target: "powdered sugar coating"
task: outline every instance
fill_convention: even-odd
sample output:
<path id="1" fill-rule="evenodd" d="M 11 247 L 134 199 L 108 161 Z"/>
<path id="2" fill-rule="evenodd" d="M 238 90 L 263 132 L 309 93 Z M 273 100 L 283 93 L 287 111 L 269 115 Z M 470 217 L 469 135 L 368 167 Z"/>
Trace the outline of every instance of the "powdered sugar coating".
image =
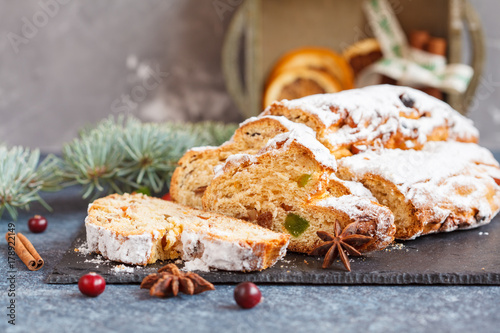
<path id="1" fill-rule="evenodd" d="M 227 165 L 239 165 L 246 162 L 251 163 L 256 163 L 257 159 L 254 155 L 246 154 L 233 154 L 228 157 L 225 162 L 218 165 L 214 167 L 214 178 L 216 178 L 222 175 L 224 171 L 224 167 Z"/>
<path id="2" fill-rule="evenodd" d="M 377 200 L 367 188 L 362 184 L 358 182 L 342 180 L 333 174 L 332 173 L 332 177 L 337 181 L 345 186 L 350 190 L 351 194 L 359 197 L 368 199 L 374 202 L 378 202 Z"/>
<path id="3" fill-rule="evenodd" d="M 370 199 L 357 196 L 358 195 L 345 195 L 340 197 L 329 197 L 316 202 L 316 205 L 324 207 L 330 207 L 342 212 L 349 216 L 352 221 L 357 221 L 361 219 L 365 219 L 371 215 L 373 221 L 381 221 L 380 228 L 375 228 L 376 235 L 374 235 L 384 243 L 391 242 L 393 238 L 388 234 L 384 228 L 386 221 L 390 222 L 387 224 L 393 224 L 394 218 L 389 209 L 374 204 Z"/>
<path id="4" fill-rule="evenodd" d="M 295 131 L 307 134 L 307 135 L 315 137 L 315 132 L 309 127 L 303 124 L 293 122 L 282 116 L 263 116 L 261 117 L 252 117 L 239 124 L 240 129 L 241 128 L 254 122 L 262 121 L 260 120 L 265 119 L 272 119 L 279 122 L 289 131 Z M 245 163 L 243 162 L 252 161 L 251 156 L 247 154 L 234 154 L 229 156 L 225 161 L 234 164 Z M 220 163 L 214 167 L 214 178 L 220 176 L 224 167 L 224 163 Z M 217 147 L 205 146 L 207 147 L 196 147 L 191 149 L 191 151 L 200 151 L 212 149 L 216 149 Z M 222 145 L 228 145 L 234 142 L 234 134 L 231 139 Z"/>
<path id="5" fill-rule="evenodd" d="M 279 145 L 281 150 L 288 150 L 292 142 L 294 141 L 302 145 L 311 151 L 317 161 L 324 166 L 335 171 L 337 167 L 336 159 L 325 146 L 315 139 L 317 138 L 308 133 L 294 129 L 292 131 L 280 134 L 268 141 L 267 145 L 261 150 L 261 153 L 269 152 L 275 150 Z"/>
<path id="6" fill-rule="evenodd" d="M 324 207 L 331 207 L 342 211 L 354 219 L 361 216 L 366 216 L 366 209 L 373 207 L 373 203 L 368 199 L 359 197 L 355 195 L 346 195 L 338 197 L 329 197 L 316 202 L 316 205 Z"/>
<path id="7" fill-rule="evenodd" d="M 315 116 L 327 127 L 328 127 L 336 123 L 340 120 L 340 115 L 331 112 L 328 105 L 324 103 L 324 99 L 319 96 L 332 95 L 330 94 L 322 94 L 320 95 L 314 95 L 292 100 L 283 100 L 279 102 L 276 102 L 267 107 L 264 113 L 268 112 L 275 104 L 282 105 L 290 109 L 302 109 L 307 111 Z"/>
<path id="8" fill-rule="evenodd" d="M 500 208 L 500 186 L 474 163 L 473 159 L 492 162 L 483 148 L 473 144 L 453 143 L 434 143 L 422 151 L 393 149 L 386 149 L 378 152 L 372 151 L 345 158 L 339 161 L 339 167 L 347 169 L 354 176 L 354 180 L 359 180 L 366 176 L 371 174 L 380 176 L 394 184 L 403 195 L 406 201 L 411 203 L 417 210 L 416 216 L 425 223 L 438 223 L 443 225 L 438 231 L 449 231 L 459 228 L 477 227 L 490 221 Z M 467 150 L 477 151 L 466 154 Z"/>
<path id="9" fill-rule="evenodd" d="M 455 113 L 453 113 L 453 124 L 450 128 L 449 136 L 449 140 L 471 141 L 475 141 L 475 139 L 479 137 L 479 133 L 478 129 L 474 127 L 474 123 L 471 119 L 464 117 Z"/>
<path id="10" fill-rule="evenodd" d="M 296 130 L 305 132 L 312 136 L 315 136 L 315 132 L 309 127 L 301 123 L 296 123 L 289 120 L 285 117 L 281 116 L 265 115 L 267 116 L 253 117 L 249 118 L 243 122 L 239 125 L 240 128 L 244 126 L 254 122 L 259 121 L 262 119 L 272 119 L 277 121 L 281 123 L 284 127 L 288 129 L 288 131 Z"/>
<path id="11" fill-rule="evenodd" d="M 130 267 L 122 265 L 118 265 L 114 267 L 111 270 L 116 273 L 120 274 L 125 273 L 133 273 L 135 272 L 135 268 L 134 267 Z"/>
<path id="12" fill-rule="evenodd" d="M 189 149 L 188 151 L 198 152 L 202 152 L 208 150 L 210 150 L 218 148 L 217 146 L 202 146 L 198 147 L 194 147 Z"/>
<path id="13" fill-rule="evenodd" d="M 239 128 L 243 127 L 254 122 L 260 121 L 263 119 L 272 119 L 281 123 L 289 131 L 294 130 L 302 131 L 310 135 L 315 136 L 315 132 L 312 129 L 305 125 L 300 123 L 296 123 L 289 120 L 285 117 L 281 116 L 275 116 L 269 115 L 271 116 L 253 117 L 249 118 L 239 124 Z M 197 152 L 202 152 L 208 150 L 212 150 L 220 147 L 214 146 L 203 146 L 201 147 L 194 147 L 188 150 L 190 151 Z M 231 144 L 234 140 L 234 135 L 229 140 L 222 144 L 224 145 Z"/>
<path id="14" fill-rule="evenodd" d="M 385 119 L 381 118 L 375 118 L 366 124 L 366 127 L 352 127 L 345 125 L 340 128 L 336 131 L 325 136 L 326 140 L 333 146 L 338 146 L 365 141 L 370 142 L 379 138 L 384 142 L 388 141 L 393 133 L 397 131 L 399 127 L 399 122 L 397 118 L 389 118 Z M 407 131 L 412 137 L 414 132 Z"/>
<path id="15" fill-rule="evenodd" d="M 385 149 L 380 151 L 369 151 L 339 160 L 339 165 L 348 169 L 356 175 L 373 174 L 379 175 L 397 185 L 406 192 L 408 187 L 419 182 L 425 182 L 431 179 L 438 181 L 445 179 L 456 173 L 460 173 L 463 169 L 467 167 L 468 163 L 465 159 L 458 159 L 453 156 L 435 154 L 431 152 L 417 151 L 413 150 Z"/>
<path id="16" fill-rule="evenodd" d="M 263 260 L 261 256 L 257 255 L 250 245 L 251 244 L 232 242 L 224 239 L 223 237 L 216 239 L 209 237 L 205 234 L 190 230 L 188 226 L 183 231 L 180 238 L 182 246 L 181 251 L 183 259 L 186 260 L 185 265 L 186 270 L 208 271 L 210 267 L 213 268 L 231 271 L 243 271 L 260 270 L 264 268 Z M 276 261 L 282 259 L 286 252 L 287 243 L 282 249 Z"/>
<path id="17" fill-rule="evenodd" d="M 285 100 L 270 106 L 265 113 L 275 107 L 280 106 L 290 109 L 299 109 L 305 111 L 318 118 L 326 129 L 334 130 L 330 133 L 326 132 L 326 139 L 334 146 L 366 141 L 370 142 L 378 138 L 385 142 L 389 140 L 394 133 L 400 132 L 405 138 L 415 140 L 423 145 L 427 140 L 427 136 L 433 133 L 433 131 L 442 127 L 449 128 L 449 137 L 452 141 L 458 138 L 472 140 L 478 137 L 478 131 L 473 125 L 472 121 L 464 117 L 447 104 L 418 90 L 408 87 L 385 85 L 378 85 L 357 89 L 347 90 L 331 94 L 320 94 L 289 101 Z M 412 104 L 405 105 L 401 97 L 411 100 Z"/>
<path id="18" fill-rule="evenodd" d="M 494 157 L 492 153 L 487 149 L 476 144 L 472 143 L 466 143 L 450 141 L 448 142 L 429 142 L 424 146 L 422 150 L 425 151 L 440 154 L 445 154 L 455 156 L 460 156 L 461 159 L 465 159 L 470 162 L 480 164 L 484 164 L 492 166 L 500 167 L 499 163 Z"/>
<path id="19" fill-rule="evenodd" d="M 474 166 L 467 158 L 460 155 L 456 155 L 453 149 L 447 150 L 440 152 L 392 149 L 385 149 L 381 151 L 369 151 L 357 155 L 344 158 L 339 161 L 340 166 L 348 169 L 356 175 L 361 175 L 370 173 L 379 175 L 395 184 L 404 192 L 408 192 L 409 188 L 417 183 L 425 183 L 430 185 L 440 183 L 452 176 L 466 172 L 471 172 Z"/>
<path id="20" fill-rule="evenodd" d="M 433 213 L 433 219 L 439 221 L 444 221 L 456 211 L 467 211 L 473 208 L 477 209 L 476 220 L 480 223 L 473 225 L 476 227 L 488 223 L 493 216 L 498 211 L 493 211 L 486 197 L 492 182 L 482 181 L 473 175 L 467 174 L 458 174 L 438 183 L 437 182 L 430 185 L 426 183 L 415 183 L 408 192 L 408 199 L 411 200 L 416 208 L 429 208 Z M 457 188 L 467 188 L 468 195 L 457 195 Z M 496 201 L 497 208 L 500 204 L 500 188 L 498 188 L 496 197 L 492 199 Z M 429 207 L 430 202 L 434 203 Z"/>
<path id="21" fill-rule="evenodd" d="M 122 236 L 110 230 L 91 223 L 90 224 L 86 218 L 86 231 L 88 248 L 92 251 L 101 253 L 107 259 L 121 262 L 129 264 L 146 265 L 151 253 L 153 244 L 156 240 L 151 233 L 146 233 L 139 235 Z"/>
<path id="22" fill-rule="evenodd" d="M 263 154 L 274 154 L 278 151 L 285 151 L 289 149 L 292 142 L 296 142 L 302 145 L 311 151 L 315 159 L 322 165 L 335 171 L 337 166 L 335 158 L 326 147 L 316 140 L 316 138 L 306 131 L 301 131 L 294 127 L 291 131 L 279 134 L 273 138 L 269 140 L 265 147 L 262 148 L 259 153 L 255 155 L 247 154 L 236 154 L 229 156 L 224 164 L 217 165 L 214 169 L 214 179 L 221 176 L 224 172 L 224 169 L 229 166 L 238 166 L 245 163 L 257 163 L 258 157 Z"/>

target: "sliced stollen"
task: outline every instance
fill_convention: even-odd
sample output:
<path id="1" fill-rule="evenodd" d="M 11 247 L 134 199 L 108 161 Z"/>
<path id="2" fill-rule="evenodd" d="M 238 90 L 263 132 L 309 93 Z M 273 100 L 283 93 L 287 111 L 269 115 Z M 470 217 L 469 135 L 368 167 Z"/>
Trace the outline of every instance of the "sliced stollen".
<path id="1" fill-rule="evenodd" d="M 395 230 L 393 216 L 389 209 L 378 204 L 369 191 L 360 184 L 340 180 L 335 176 L 336 162 L 333 155 L 309 133 L 293 130 L 274 137 L 257 155 L 241 154 L 230 156 L 225 163 L 217 168 L 215 177 L 206 190 L 203 199 L 203 206 L 207 210 L 247 220 L 278 232 L 285 232 L 291 235 L 289 250 L 298 252 L 309 253 L 320 241 L 316 231 L 332 231 L 337 219 L 343 228 L 349 223 L 358 222 L 358 233 L 370 236 L 374 239 L 360 250 L 364 252 L 383 248 L 392 242 Z"/>
<path id="2" fill-rule="evenodd" d="M 462 116 L 445 103 L 415 89 L 404 87 L 384 85 L 355 89 L 333 94 L 315 95 L 291 101 L 286 100 L 272 104 L 258 117 L 250 118 L 239 126 L 231 140 L 218 147 L 199 147 L 188 151 L 180 160 L 171 181 L 171 194 L 174 201 L 196 208 L 202 208 L 202 195 L 214 176 L 213 168 L 222 163 L 230 156 L 238 153 L 256 154 L 267 142 L 278 134 L 287 132 L 295 128 L 311 133 L 338 158 L 344 157 L 377 147 L 412 149 L 421 149 L 427 141 L 452 140 L 477 142 L 478 134 L 471 121 Z"/>
<path id="3" fill-rule="evenodd" d="M 381 204 L 388 206 L 394 212 L 396 227 L 396 239 L 412 239 L 426 234 L 473 228 L 489 223 L 500 209 L 500 187 L 495 181 L 494 177 L 500 170 L 496 161 L 488 150 L 472 143 L 446 142 L 436 142 L 427 144 L 422 151 L 393 149 L 366 152 L 339 160 L 338 176 L 343 179 L 359 181 L 368 188 Z"/>
<path id="4" fill-rule="evenodd" d="M 214 167 L 224 162 L 229 156 L 240 153 L 256 154 L 267 142 L 278 134 L 290 131 L 290 129 L 297 128 L 312 134 L 312 130 L 304 125 L 293 123 L 284 117 L 266 116 L 259 118 L 251 118 L 242 123 L 230 140 L 219 147 L 200 147 L 189 150 L 179 161 L 171 180 L 170 193 L 174 201 L 195 208 L 202 208 L 202 197 L 205 190 L 213 178 L 214 174 Z"/>
<path id="5" fill-rule="evenodd" d="M 144 265 L 161 260 L 179 258 L 186 260 L 186 268 L 204 270 L 211 268 L 234 271 L 250 271 L 261 270 L 271 266 L 285 255 L 289 239 L 288 235 L 274 232 L 247 222 L 217 214 L 194 209 L 171 202 L 139 194 L 115 194 L 95 200 L 89 207 L 86 222 L 87 241 L 90 249 L 108 259 L 134 265 Z"/>
<path id="6" fill-rule="evenodd" d="M 295 122 L 306 124 L 316 132 L 318 140 L 322 143 L 338 158 L 354 155 L 371 147 L 378 147 L 409 149 L 421 149 L 427 141 L 441 141 L 452 140 L 466 142 L 478 142 L 478 131 L 469 119 L 465 118 L 447 104 L 435 98 L 415 89 L 407 87 L 386 85 L 377 85 L 358 89 L 353 89 L 331 94 L 321 94 L 309 96 L 295 100 L 275 102 L 264 111 L 262 115 L 284 116 Z"/>

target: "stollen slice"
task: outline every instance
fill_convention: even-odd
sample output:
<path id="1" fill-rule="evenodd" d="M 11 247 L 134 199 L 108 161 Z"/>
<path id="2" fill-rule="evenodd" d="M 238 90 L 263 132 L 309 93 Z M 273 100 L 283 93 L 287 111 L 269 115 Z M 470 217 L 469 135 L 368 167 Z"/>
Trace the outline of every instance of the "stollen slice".
<path id="1" fill-rule="evenodd" d="M 241 220 L 190 208 L 182 205 L 141 194 L 113 194 L 106 197 L 98 199 L 89 205 L 86 221 L 87 242 L 90 249 L 111 260 L 136 265 L 145 265 L 161 260 L 180 258 L 187 261 L 185 266 L 192 270 L 206 270 L 210 268 L 233 271 L 254 271 L 268 268 L 285 255 L 289 239 L 288 235 L 271 231 Z"/>

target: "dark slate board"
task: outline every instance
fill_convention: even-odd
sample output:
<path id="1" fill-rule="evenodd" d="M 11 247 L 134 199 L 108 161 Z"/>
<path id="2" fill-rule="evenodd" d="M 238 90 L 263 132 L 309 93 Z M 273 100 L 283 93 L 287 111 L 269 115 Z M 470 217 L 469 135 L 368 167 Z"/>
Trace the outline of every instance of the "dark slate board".
<path id="1" fill-rule="evenodd" d="M 411 241 L 401 242 L 383 251 L 374 252 L 363 257 L 351 258 L 351 272 L 345 271 L 339 260 L 329 269 L 321 269 L 322 259 L 301 254 L 290 253 L 273 267 L 261 272 L 245 273 L 214 271 L 199 274 L 213 283 L 238 283 L 244 281 L 277 284 L 343 284 L 347 285 L 374 284 L 402 285 L 406 284 L 471 285 L 500 285 L 500 216 L 497 216 L 489 225 L 476 229 L 427 236 Z M 77 283 L 80 276 L 90 271 L 96 272 L 102 275 L 108 283 L 140 283 L 144 277 L 166 264 L 166 262 L 143 267 L 123 265 L 134 270 L 130 273 L 124 271 L 116 272 L 116 267 L 119 263 L 101 260 L 94 254 L 84 255 L 73 250 L 85 243 L 85 228 L 82 229 L 77 238 L 47 279 L 48 283 L 60 284 Z"/>

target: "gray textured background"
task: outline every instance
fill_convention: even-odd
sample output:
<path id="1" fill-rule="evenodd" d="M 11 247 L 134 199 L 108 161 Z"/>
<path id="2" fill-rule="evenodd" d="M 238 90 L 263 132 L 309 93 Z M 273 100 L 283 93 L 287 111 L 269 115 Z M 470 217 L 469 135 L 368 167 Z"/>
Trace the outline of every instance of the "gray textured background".
<path id="1" fill-rule="evenodd" d="M 223 37 L 231 17 L 241 0 L 124 0 L 90 1 L 67 0 L 13 1 L 0 0 L 0 142 L 39 148 L 46 152 L 59 152 L 63 143 L 73 138 L 82 126 L 95 122 L 110 114 L 123 112 L 132 113 L 145 120 L 159 121 L 170 120 L 195 121 L 205 119 L 240 121 L 241 117 L 226 91 L 220 65 L 220 56 Z M 474 5 L 483 19 L 487 40 L 487 67 L 470 114 L 481 131 L 481 144 L 495 150 L 500 150 L 500 32 L 498 20 L 500 0 L 473 0 Z M 217 13 L 214 4 L 227 4 L 226 11 Z"/>

